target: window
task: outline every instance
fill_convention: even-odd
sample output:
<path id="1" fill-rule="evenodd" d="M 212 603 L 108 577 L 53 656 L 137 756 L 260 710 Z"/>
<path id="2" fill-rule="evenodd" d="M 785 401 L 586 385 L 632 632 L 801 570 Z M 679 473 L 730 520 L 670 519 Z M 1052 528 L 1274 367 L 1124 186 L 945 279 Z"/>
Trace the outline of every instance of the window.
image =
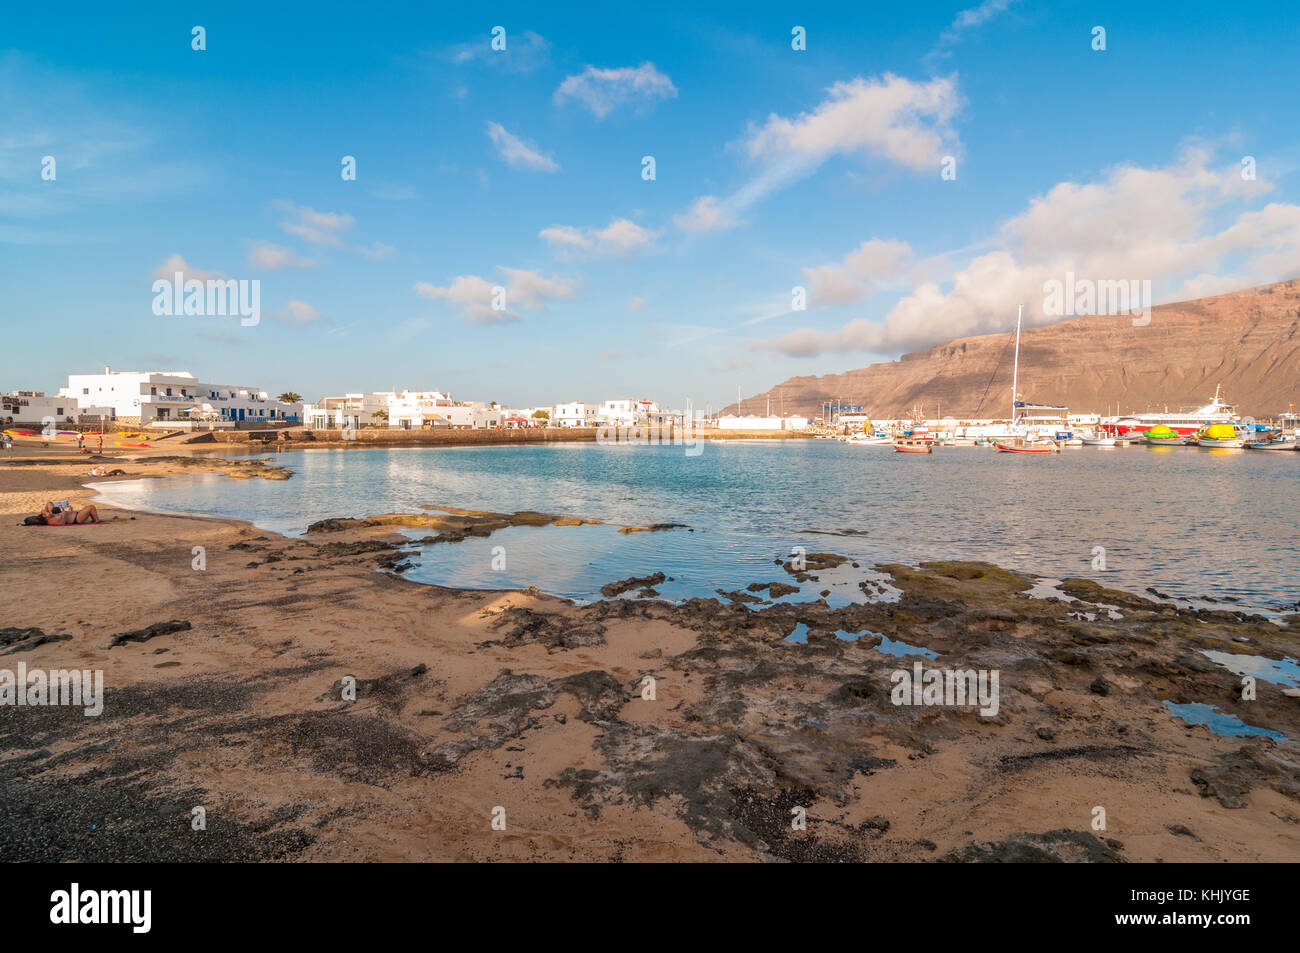
<path id="1" fill-rule="evenodd" d="M 83 395 L 88 395 L 89 393 L 89 388 L 87 387 L 88 388 L 83 388 L 82 391 Z"/>

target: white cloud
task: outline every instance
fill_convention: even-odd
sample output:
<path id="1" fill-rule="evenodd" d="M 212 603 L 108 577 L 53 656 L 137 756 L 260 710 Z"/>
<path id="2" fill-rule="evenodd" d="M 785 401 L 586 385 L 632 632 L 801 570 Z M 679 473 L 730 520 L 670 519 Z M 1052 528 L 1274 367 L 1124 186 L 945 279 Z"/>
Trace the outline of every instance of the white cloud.
<path id="1" fill-rule="evenodd" d="M 746 210 L 770 194 L 811 173 L 833 156 L 842 155 L 887 162 L 918 172 L 932 170 L 937 175 L 944 154 L 957 154 L 960 146 L 950 124 L 963 105 L 953 77 L 917 82 L 891 74 L 876 79 L 857 78 L 830 86 L 828 98 L 812 110 L 790 119 L 774 114 L 759 128 L 753 129 L 741 145 L 747 157 L 758 166 L 758 173 L 728 197 L 703 196 L 674 220 L 682 230 L 699 232 L 721 230 L 740 224 Z"/>
<path id="2" fill-rule="evenodd" d="M 944 285 L 930 277 L 923 278 L 878 321 L 857 319 L 832 332 L 808 327 L 757 346 L 801 356 L 846 350 L 893 353 L 960 337 L 1007 330 L 1019 303 L 1025 304 L 1028 325 L 1053 323 L 1061 317 L 1043 313 L 1045 281 L 1064 281 L 1067 271 L 1090 281 L 1151 280 L 1157 300 L 1176 300 L 1295 277 L 1300 259 L 1300 206 L 1274 203 L 1257 210 L 1243 210 L 1238 206 L 1272 189 L 1266 181 L 1243 182 L 1237 162 L 1216 168 L 1206 148 L 1189 148 L 1175 165 L 1162 168 L 1116 167 L 1100 182 L 1081 184 L 1064 181 L 1031 201 L 1026 209 L 999 226 L 996 249 L 977 256 L 950 274 Z"/>
<path id="3" fill-rule="evenodd" d="M 313 323 L 321 318 L 321 312 L 309 303 L 298 300 L 290 300 L 285 309 L 276 312 L 271 315 L 273 319 L 282 323 L 297 325 L 303 325 Z"/>
<path id="4" fill-rule="evenodd" d="M 549 156 L 542 153 L 532 143 L 527 143 L 511 133 L 498 123 L 487 122 L 487 133 L 497 151 L 498 157 L 512 167 L 517 168 L 551 173 L 559 171 L 559 165 Z"/>
<path id="5" fill-rule="evenodd" d="M 645 298 L 638 296 L 630 300 L 627 305 L 627 309 L 635 311 L 646 311 L 648 306 Z"/>
<path id="6" fill-rule="evenodd" d="M 940 37 L 935 47 L 926 56 L 927 61 L 944 58 L 951 55 L 950 48 L 960 42 L 966 34 L 1006 11 L 1017 0 L 986 0 L 978 6 L 960 11 L 950 26 Z"/>
<path id="7" fill-rule="evenodd" d="M 416 294 L 427 299 L 447 302 L 460 309 L 459 317 L 472 323 L 485 324 L 501 323 L 518 320 L 520 316 L 514 309 L 544 310 L 548 300 L 573 298 L 578 286 L 576 282 L 560 278 L 547 278 L 534 271 L 499 267 L 505 277 L 504 283 L 494 283 L 480 276 L 470 275 L 458 276 L 446 286 L 436 286 L 426 282 L 418 282 L 414 287 Z"/>
<path id="8" fill-rule="evenodd" d="M 205 270 L 193 267 L 179 254 L 173 254 L 153 270 L 152 277 L 156 279 L 173 281 L 178 272 L 182 275 L 181 282 L 196 280 L 200 281 L 215 280 L 224 280 L 228 277 L 221 272 Z"/>
<path id="9" fill-rule="evenodd" d="M 851 303 L 874 292 L 881 281 L 896 280 L 903 277 L 912 258 L 912 250 L 906 242 L 874 239 L 865 242 L 846 256 L 840 264 L 803 268 L 808 283 L 809 305 L 814 307 Z"/>
<path id="10" fill-rule="evenodd" d="M 279 270 L 291 268 L 308 268 L 315 267 L 317 263 L 313 260 L 303 258 L 286 248 L 267 242 L 257 242 L 250 247 L 247 258 L 249 266 L 261 270 Z"/>
<path id="11" fill-rule="evenodd" d="M 660 71 L 649 61 L 635 68 L 599 69 L 588 65 L 582 73 L 567 77 L 556 90 L 552 99 L 558 106 L 570 99 L 577 100 L 599 118 L 604 118 L 617 108 L 630 102 L 644 106 L 656 100 L 676 98 L 678 91 L 668 76 Z"/>
<path id="12" fill-rule="evenodd" d="M 471 42 L 460 44 L 447 51 L 447 57 L 453 64 L 462 65 L 477 63 L 490 66 L 512 73 L 522 73 L 531 72 L 549 63 L 551 43 L 542 36 L 532 31 L 515 32 L 507 29 L 505 50 L 493 50 L 491 44 L 492 37 L 486 33 Z"/>
<path id="13" fill-rule="evenodd" d="M 543 229 L 539 234 L 561 257 L 593 256 L 610 254 L 625 256 L 651 247 L 658 234 L 624 218 L 612 220 L 609 225 L 599 229 L 590 227 L 579 228 L 571 226 L 557 225 Z"/>
<path id="14" fill-rule="evenodd" d="M 794 156 L 820 163 L 834 154 L 855 154 L 883 158 L 917 171 L 932 169 L 937 172 L 944 150 L 944 142 L 951 134 L 949 124 L 961 105 L 953 77 L 916 82 L 887 73 L 883 78 L 867 80 L 860 78 L 832 85 L 829 98 L 809 113 L 790 119 L 774 115 L 744 143 L 750 157 L 768 160 Z"/>
<path id="15" fill-rule="evenodd" d="M 680 230 L 694 233 L 727 230 L 741 224 L 740 220 L 733 215 L 729 208 L 723 206 L 715 196 L 702 196 L 685 212 L 674 216 L 674 223 Z"/>
<path id="16" fill-rule="evenodd" d="M 289 219 L 280 223 L 281 229 L 310 243 L 329 246 L 338 246 L 342 244 L 342 235 L 351 229 L 354 223 L 353 217 L 349 214 L 318 211 L 309 207 L 301 207 L 288 202 L 282 202 L 278 204 L 289 213 Z"/>

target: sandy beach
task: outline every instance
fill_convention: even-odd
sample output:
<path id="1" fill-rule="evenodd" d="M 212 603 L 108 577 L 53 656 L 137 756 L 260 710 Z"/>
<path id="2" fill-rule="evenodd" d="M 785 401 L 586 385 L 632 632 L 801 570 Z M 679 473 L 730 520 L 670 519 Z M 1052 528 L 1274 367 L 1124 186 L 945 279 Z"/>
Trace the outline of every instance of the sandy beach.
<path id="1" fill-rule="evenodd" d="M 0 461 L 0 584 L 7 595 L 0 668 L 102 669 L 106 695 L 100 718 L 69 707 L 0 707 L 0 856 L 7 860 L 118 860 L 469 861 L 473 860 L 1278 861 L 1300 857 L 1300 692 L 1259 680 L 1255 700 L 1242 700 L 1241 679 L 1201 654 L 1206 648 L 1276 658 L 1300 656 L 1298 628 L 1232 610 L 1191 612 L 1077 579 L 1060 586 L 1078 601 L 1027 596 L 1033 580 L 981 563 L 885 566 L 902 600 L 839 608 L 768 603 L 763 592 L 799 571 L 776 565 L 748 590 L 675 605 L 651 598 L 578 605 L 534 591 L 469 592 L 417 584 L 400 576 L 405 549 L 391 522 L 342 521 L 293 540 L 235 521 L 101 510 L 103 525 L 35 528 L 14 525 L 48 500 L 94 501 L 87 457 L 26 441 Z M 992 718 L 969 707 L 895 705 L 890 674 L 914 663 L 877 651 L 878 637 L 845 642 L 831 633 L 849 625 L 936 650 L 947 667 L 1000 671 L 1001 702 Z M 132 479 L 219 468 L 236 478 L 293 478 L 251 459 L 230 465 L 158 450 L 112 458 Z M 1287 739 L 1225 738 L 1170 715 L 1162 702 L 1206 701 Z M 511 516 L 440 514 L 422 516 L 431 533 L 488 532 Z M 810 628 L 807 645 L 784 641 L 796 621 Z M 839 556 L 811 554 L 809 576 Z M 204 808 L 207 830 L 192 830 L 193 808 Z M 807 829 L 791 828 L 802 807 Z"/>

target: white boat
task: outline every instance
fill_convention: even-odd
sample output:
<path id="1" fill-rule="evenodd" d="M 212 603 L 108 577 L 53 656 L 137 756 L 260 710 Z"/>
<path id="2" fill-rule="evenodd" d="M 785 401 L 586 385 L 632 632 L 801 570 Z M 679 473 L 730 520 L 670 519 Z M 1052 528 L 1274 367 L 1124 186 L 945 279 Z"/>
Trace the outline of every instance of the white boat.
<path id="1" fill-rule="evenodd" d="M 1196 435 L 1195 439 L 1198 446 L 1211 449 L 1239 449 L 1244 447 L 1247 439 L 1240 427 L 1230 423 L 1218 423 L 1210 425 Z"/>
<path id="2" fill-rule="evenodd" d="M 1113 447 L 1117 444 L 1115 437 L 1105 434 L 1092 434 L 1081 437 L 1083 446 L 1109 447 Z"/>
<path id="3" fill-rule="evenodd" d="M 1245 445 L 1250 449 L 1257 450 L 1295 450 L 1300 449 L 1300 443 L 1295 436 L 1280 436 L 1268 441 L 1249 443 Z"/>
<path id="4" fill-rule="evenodd" d="M 1181 436 L 1190 436 L 1213 424 L 1233 423 L 1240 420 L 1233 407 L 1222 400 L 1221 385 L 1216 387 L 1215 395 L 1210 403 L 1194 410 L 1177 413 L 1148 413 L 1136 414 L 1118 419 L 1114 425 L 1118 435 L 1128 435 L 1135 438 L 1148 430 L 1161 425 L 1168 427 Z"/>
<path id="5" fill-rule="evenodd" d="M 887 434 L 878 432 L 873 434 L 857 433 L 845 438 L 845 442 L 849 444 L 871 446 L 892 444 L 893 438 Z"/>

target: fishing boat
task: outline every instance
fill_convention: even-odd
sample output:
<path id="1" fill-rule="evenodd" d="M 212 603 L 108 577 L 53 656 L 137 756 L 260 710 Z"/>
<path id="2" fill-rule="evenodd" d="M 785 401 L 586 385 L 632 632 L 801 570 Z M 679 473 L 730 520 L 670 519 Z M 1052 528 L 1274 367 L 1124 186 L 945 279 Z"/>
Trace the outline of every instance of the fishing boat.
<path id="1" fill-rule="evenodd" d="M 889 434 L 879 428 L 874 428 L 869 432 L 865 429 L 851 434 L 844 438 L 844 442 L 853 444 L 870 446 L 891 444 L 894 438 Z"/>
<path id="2" fill-rule="evenodd" d="M 1243 447 L 1246 441 L 1233 424 L 1227 423 L 1218 423 L 1210 425 L 1196 434 L 1196 441 L 1198 446 L 1206 448 L 1239 449 Z"/>
<path id="3" fill-rule="evenodd" d="M 1061 448 L 1055 441 L 1043 440 L 1031 440 L 1023 438 L 1012 438 L 1010 439 L 996 441 L 995 446 L 998 452 L 1009 453 L 1047 454 L 1055 452 L 1060 452 Z"/>
<path id="4" fill-rule="evenodd" d="M 1103 433 L 1095 433 L 1081 437 L 1083 446 L 1110 447 L 1116 446 L 1116 437 Z"/>
<path id="5" fill-rule="evenodd" d="M 933 453 L 933 441 L 928 438 L 922 438 L 907 436 L 901 436 L 893 440 L 893 450 L 897 453 Z"/>
<path id="6" fill-rule="evenodd" d="M 1181 446 L 1186 444 L 1186 438 L 1170 427 L 1163 424 L 1159 424 L 1144 432 L 1144 436 L 1148 445 Z"/>
<path id="7" fill-rule="evenodd" d="M 1295 450 L 1300 449 L 1300 443 L 1295 435 L 1284 435 L 1280 434 L 1266 441 L 1247 443 L 1247 449 L 1258 450 Z"/>

